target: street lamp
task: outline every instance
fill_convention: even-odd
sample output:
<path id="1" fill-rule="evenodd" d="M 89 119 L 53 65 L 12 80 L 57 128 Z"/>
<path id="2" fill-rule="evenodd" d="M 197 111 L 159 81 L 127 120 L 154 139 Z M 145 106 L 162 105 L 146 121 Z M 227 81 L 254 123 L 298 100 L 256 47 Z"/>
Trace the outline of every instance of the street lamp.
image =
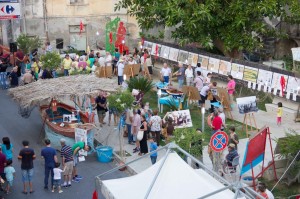
<path id="1" fill-rule="evenodd" d="M 160 111 L 160 106 L 159 102 L 161 95 L 162 94 L 161 89 L 158 89 L 157 93 L 158 97 L 158 108 Z"/>
<path id="2" fill-rule="evenodd" d="M 123 75 L 123 80 L 126 81 L 126 74 Z"/>
<path id="3" fill-rule="evenodd" d="M 205 111 L 205 107 L 203 107 L 201 108 L 202 120 L 202 133 L 204 133 L 204 119 Z"/>
<path id="4" fill-rule="evenodd" d="M 97 30 L 96 35 L 99 36 L 99 32 Z"/>

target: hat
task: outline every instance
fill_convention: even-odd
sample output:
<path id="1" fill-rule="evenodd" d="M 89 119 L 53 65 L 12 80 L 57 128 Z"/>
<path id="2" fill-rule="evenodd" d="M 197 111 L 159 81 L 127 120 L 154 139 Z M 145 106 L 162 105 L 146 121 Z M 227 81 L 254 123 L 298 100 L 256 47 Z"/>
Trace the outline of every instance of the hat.
<path id="1" fill-rule="evenodd" d="M 119 62 L 123 62 L 125 60 L 121 59 L 120 58 Z"/>
<path id="2" fill-rule="evenodd" d="M 228 147 L 233 148 L 235 148 L 235 144 L 231 143 L 228 145 Z"/>

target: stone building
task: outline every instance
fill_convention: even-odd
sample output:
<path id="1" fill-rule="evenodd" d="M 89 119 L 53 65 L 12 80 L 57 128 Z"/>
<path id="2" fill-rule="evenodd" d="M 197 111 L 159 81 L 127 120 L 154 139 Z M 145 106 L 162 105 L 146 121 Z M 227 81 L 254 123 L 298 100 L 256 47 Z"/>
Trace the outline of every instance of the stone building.
<path id="1" fill-rule="evenodd" d="M 2 33 L 1 38 L 4 45 L 8 45 L 11 42 L 15 41 L 19 33 L 22 32 L 30 36 L 39 36 L 45 40 L 49 40 L 52 46 L 55 47 L 57 39 L 63 39 L 64 49 L 70 45 L 80 50 L 86 50 L 87 46 L 95 50 L 97 46 L 104 47 L 105 39 L 105 29 L 106 23 L 118 17 L 123 21 L 127 30 L 125 41 L 125 43 L 131 47 L 138 45 L 137 38 L 138 40 L 140 30 L 134 17 L 130 17 L 127 13 L 126 10 L 114 11 L 114 6 L 117 0 L 23 0 L 18 2 L 20 2 L 22 6 L 22 19 L 1 21 Z M 80 25 L 81 21 L 84 26 L 83 31 L 80 31 Z"/>

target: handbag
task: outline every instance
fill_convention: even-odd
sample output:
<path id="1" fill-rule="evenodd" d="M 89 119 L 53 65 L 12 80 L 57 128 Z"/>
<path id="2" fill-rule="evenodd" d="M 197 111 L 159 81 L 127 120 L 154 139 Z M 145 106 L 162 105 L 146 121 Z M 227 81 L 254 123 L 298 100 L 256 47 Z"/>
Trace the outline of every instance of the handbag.
<path id="1" fill-rule="evenodd" d="M 140 141 L 142 140 L 144 135 L 144 131 L 139 130 L 137 134 L 137 140 Z"/>

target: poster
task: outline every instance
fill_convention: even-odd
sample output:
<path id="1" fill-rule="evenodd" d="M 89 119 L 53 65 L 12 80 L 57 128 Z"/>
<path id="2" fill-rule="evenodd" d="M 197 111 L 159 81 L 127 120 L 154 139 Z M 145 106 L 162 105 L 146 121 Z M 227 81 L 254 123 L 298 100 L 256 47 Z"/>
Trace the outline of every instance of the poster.
<path id="1" fill-rule="evenodd" d="M 201 55 L 199 55 L 198 58 L 198 63 L 201 63 L 201 67 L 202 69 L 206 69 L 207 70 L 208 69 L 209 57 Z"/>
<path id="2" fill-rule="evenodd" d="M 164 46 L 162 46 L 160 52 L 160 57 L 167 59 L 169 56 L 170 47 Z"/>
<path id="3" fill-rule="evenodd" d="M 154 43 L 145 41 L 144 44 L 144 49 L 147 49 L 149 53 L 150 52 L 151 52 L 153 44 Z"/>
<path id="4" fill-rule="evenodd" d="M 208 70 L 212 72 L 218 73 L 219 69 L 220 60 L 215 58 L 210 57 L 209 59 Z"/>
<path id="5" fill-rule="evenodd" d="M 172 118 L 172 122 L 175 128 L 181 128 L 192 127 L 192 120 L 190 114 L 190 110 L 181 110 L 179 111 L 167 112 L 164 118 L 167 122 L 168 118 Z"/>
<path id="6" fill-rule="evenodd" d="M 85 143 L 87 146 L 87 130 L 79 128 L 75 128 L 75 143 L 79 142 L 80 141 L 86 142 Z M 87 151 L 85 151 L 82 149 L 78 151 L 79 155 L 82 155 L 87 156 Z"/>
<path id="7" fill-rule="evenodd" d="M 151 55 L 154 55 L 155 57 L 156 53 L 156 46 L 158 46 L 158 51 L 157 56 L 161 55 L 160 54 L 161 49 L 161 45 L 159 44 L 157 44 L 153 43 L 151 53 Z"/>
<path id="8" fill-rule="evenodd" d="M 188 60 L 188 65 L 189 63 L 192 67 L 196 67 L 198 62 L 198 54 L 193 53 L 189 53 Z"/>
<path id="9" fill-rule="evenodd" d="M 257 104 L 256 101 L 256 96 L 249 96 L 251 97 L 236 98 L 236 100 L 239 111 L 240 114 L 244 114 L 253 112 L 257 112 L 258 110 Z"/>
<path id="10" fill-rule="evenodd" d="M 179 53 L 178 58 L 178 62 L 181 62 L 185 64 L 188 64 L 188 53 L 189 52 L 180 50 Z"/>
<path id="11" fill-rule="evenodd" d="M 219 69 L 219 73 L 223 75 L 227 75 L 226 76 L 230 75 L 231 69 L 231 62 L 226 61 L 222 60 L 220 60 Z"/>
<path id="12" fill-rule="evenodd" d="M 178 58 L 179 50 L 174 48 L 170 48 L 169 56 L 169 60 L 174 61 L 176 61 L 177 63 Z"/>
<path id="13" fill-rule="evenodd" d="M 255 83 L 257 82 L 258 73 L 258 69 L 257 68 L 253 68 L 251 67 L 245 66 L 244 71 L 243 80 L 248 81 Z"/>
<path id="14" fill-rule="evenodd" d="M 300 47 L 296 47 L 298 48 L 291 48 L 293 59 L 295 61 L 300 61 Z"/>
<path id="15" fill-rule="evenodd" d="M 261 69 L 260 68 L 258 72 L 257 83 L 263 85 L 267 87 L 271 87 L 273 75 L 273 72 Z"/>
<path id="16" fill-rule="evenodd" d="M 231 74 L 233 77 L 234 78 L 242 80 L 243 78 L 244 69 L 244 65 L 239 64 L 235 63 L 232 63 L 231 72 Z"/>
<path id="17" fill-rule="evenodd" d="M 273 73 L 273 75 L 271 87 L 272 88 L 281 90 L 281 86 L 280 82 L 281 76 L 283 76 L 285 80 L 285 85 L 283 89 L 284 89 L 285 92 L 285 90 L 287 85 L 287 81 L 288 77 L 289 76 L 277 73 Z"/>
<path id="18" fill-rule="evenodd" d="M 286 87 L 286 92 L 291 93 L 298 95 L 300 95 L 300 78 L 296 78 L 296 77 L 289 76 L 288 78 L 287 89 Z"/>

